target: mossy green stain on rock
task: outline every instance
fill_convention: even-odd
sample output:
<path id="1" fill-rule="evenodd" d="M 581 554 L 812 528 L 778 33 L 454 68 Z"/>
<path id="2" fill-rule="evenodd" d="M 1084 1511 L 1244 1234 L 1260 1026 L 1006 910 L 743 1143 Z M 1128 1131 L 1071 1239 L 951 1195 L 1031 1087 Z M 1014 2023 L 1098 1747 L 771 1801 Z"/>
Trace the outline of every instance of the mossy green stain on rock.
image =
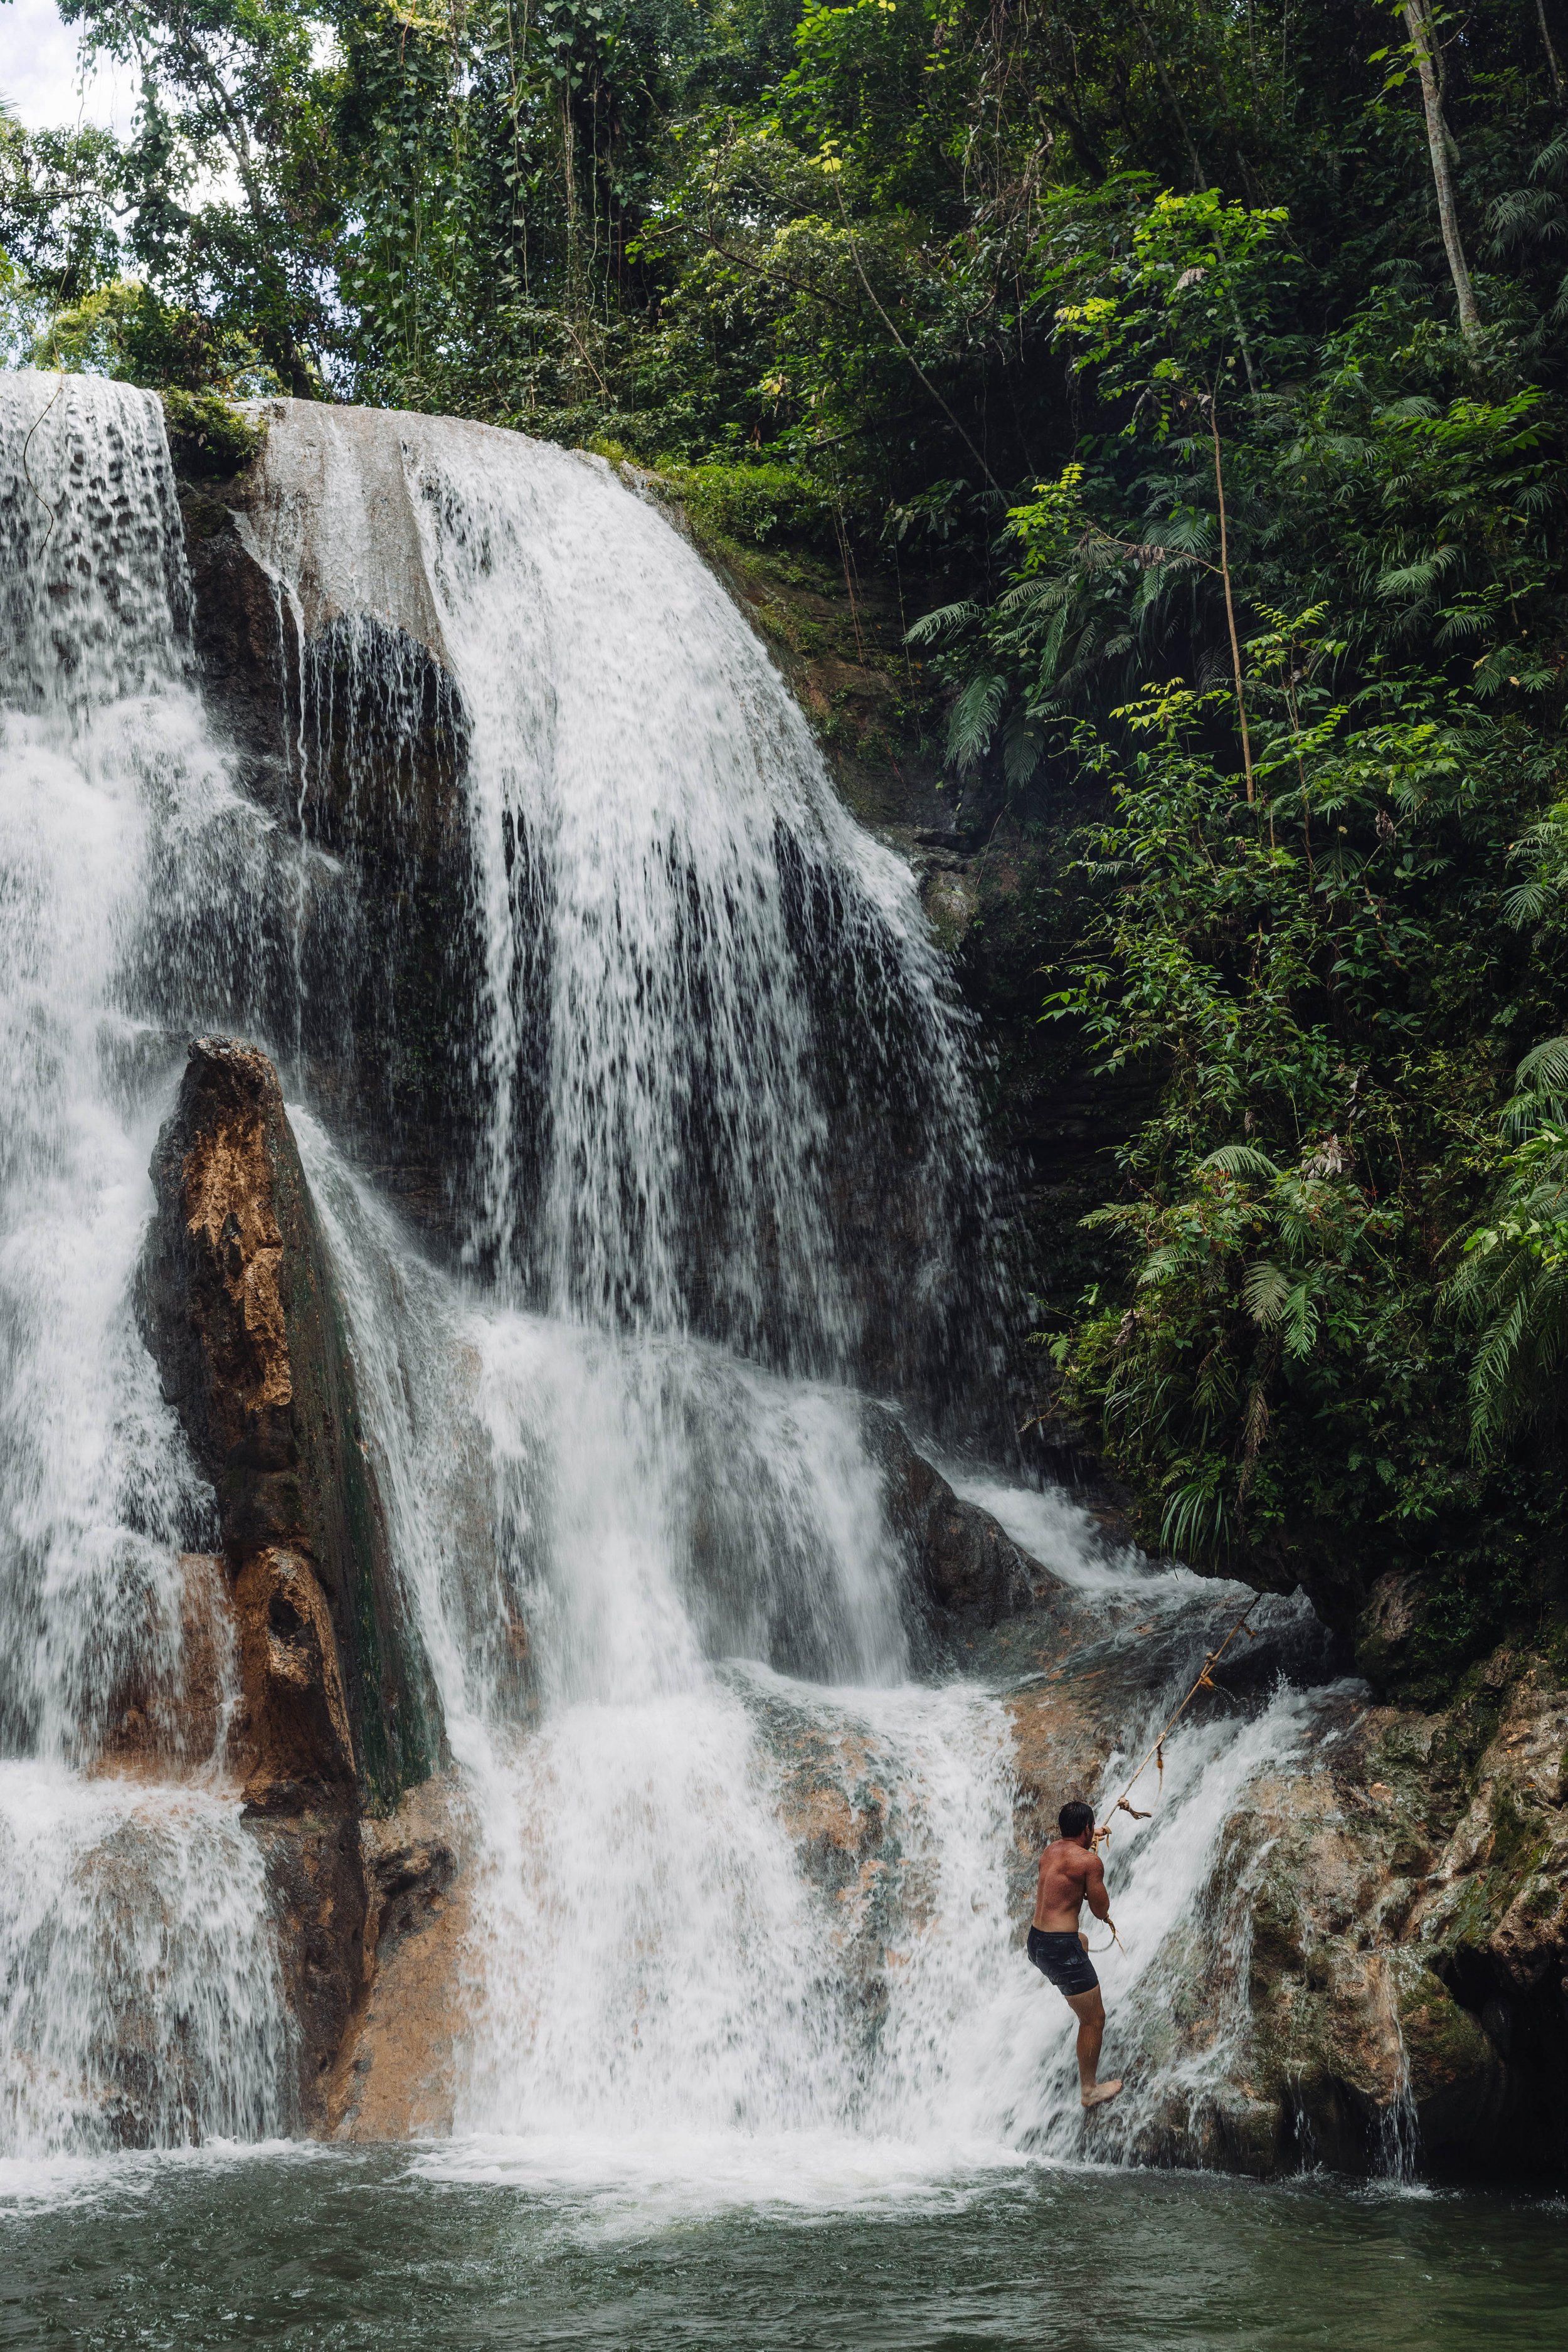
<path id="1" fill-rule="evenodd" d="M 1409 2069 L 1411 2094 L 1418 2103 L 1437 2092 L 1447 2091 L 1479 2070 L 1485 2072 L 1493 2064 L 1495 2053 L 1479 2021 L 1458 2004 L 1429 1968 L 1423 1966 L 1397 1977 L 1394 2000 Z"/>
<path id="2" fill-rule="evenodd" d="M 358 1728 L 365 1782 L 375 1811 L 390 1811 L 404 1790 L 428 1778 L 441 1759 L 435 1699 L 423 1654 L 412 1638 L 393 1582 L 378 1498 L 370 1475 L 340 1301 L 330 1286 L 326 1294 L 329 1343 L 343 1370 L 344 1418 L 338 1443 L 342 1497 L 353 1576 L 352 1600 L 363 1689 L 374 1693 L 374 1702 L 360 1706 Z"/>

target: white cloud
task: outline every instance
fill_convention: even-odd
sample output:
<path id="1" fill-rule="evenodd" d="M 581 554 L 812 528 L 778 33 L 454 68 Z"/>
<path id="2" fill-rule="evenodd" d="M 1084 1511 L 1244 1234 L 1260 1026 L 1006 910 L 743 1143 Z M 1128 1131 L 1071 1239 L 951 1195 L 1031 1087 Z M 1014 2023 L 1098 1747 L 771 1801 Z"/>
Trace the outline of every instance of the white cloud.
<path id="1" fill-rule="evenodd" d="M 138 92 L 133 71 L 126 65 L 103 64 L 84 84 L 79 65 L 77 31 L 62 23 L 54 0 L 0 0 L 0 92 L 26 128 L 64 128 L 80 122 L 100 124 L 124 135 L 130 131 Z"/>

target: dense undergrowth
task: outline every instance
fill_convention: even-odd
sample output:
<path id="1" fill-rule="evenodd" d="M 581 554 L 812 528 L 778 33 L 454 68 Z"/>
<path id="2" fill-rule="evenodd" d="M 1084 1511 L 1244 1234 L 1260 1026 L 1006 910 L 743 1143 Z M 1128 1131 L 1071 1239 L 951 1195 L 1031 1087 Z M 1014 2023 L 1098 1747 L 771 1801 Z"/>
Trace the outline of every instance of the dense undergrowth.
<path id="1" fill-rule="evenodd" d="M 1014 0 L 67 0 L 91 48 L 131 60 L 143 92 L 134 136 L 0 126 L 0 236 L 9 357 L 113 371 L 178 392 L 198 453 L 223 439 L 216 395 L 276 390 L 460 412 L 593 446 L 658 471 L 710 534 L 832 584 L 900 612 L 898 725 L 944 762 L 954 840 L 1008 845 L 1034 877 L 1007 948 L 1054 1033 L 1148 1111 L 1103 1160 L 1080 1248 L 1037 1252 L 1031 1349 L 1043 1408 L 1087 1427 L 1147 1539 L 1273 1582 L 1302 1579 L 1384 1675 L 1435 1694 L 1502 1636 L 1554 1647 L 1563 1618 L 1563 1350 L 1568 1329 L 1568 863 L 1563 422 L 1568 310 L 1568 106 L 1554 4 L 1134 0 L 1124 9 Z"/>

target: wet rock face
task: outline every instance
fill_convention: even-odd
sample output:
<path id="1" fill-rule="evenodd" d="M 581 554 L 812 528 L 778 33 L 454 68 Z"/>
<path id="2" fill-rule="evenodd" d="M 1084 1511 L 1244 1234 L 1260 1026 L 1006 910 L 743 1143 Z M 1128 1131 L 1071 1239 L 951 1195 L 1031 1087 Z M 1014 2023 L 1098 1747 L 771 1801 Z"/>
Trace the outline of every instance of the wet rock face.
<path id="1" fill-rule="evenodd" d="M 1249 1917 L 1247 2073 L 1270 2125 L 1252 2152 L 1260 2169 L 1272 2136 L 1274 2161 L 1311 2158 L 1358 2169 L 1404 2158 L 1437 2175 L 1540 2168 L 1560 2160 L 1556 2130 L 1542 2095 L 1552 2074 L 1561 2074 L 1561 2030 L 1538 2039 L 1531 2071 L 1513 2064 L 1488 1990 L 1499 1981 L 1500 1955 L 1469 1940 L 1485 1898 L 1457 1840 L 1464 1811 L 1462 1785 L 1432 1759 L 1446 1738 L 1445 1720 L 1340 1703 L 1325 1716 L 1310 1769 L 1262 1780 L 1231 1828 L 1227 1862 L 1245 1891 Z M 1495 1802 L 1493 1768 L 1484 1759 L 1469 1810 Z M 1462 1879 L 1468 1929 L 1446 1914 L 1446 1893 Z"/>
<path id="2" fill-rule="evenodd" d="M 1218 2120 L 1233 2140 L 1228 2160 L 1261 2172 L 1316 2160 L 1355 2170 L 1410 2165 L 1438 2178 L 1558 2171 L 1568 2158 L 1563 2095 L 1568 2091 L 1568 1831 L 1562 1820 L 1561 1761 L 1568 1733 L 1568 1693 L 1545 1689 L 1534 1671 L 1512 1685 L 1493 1716 L 1473 1697 L 1446 1715 L 1422 1716 L 1338 1697 L 1326 1701 L 1301 1770 L 1261 1779 L 1230 1823 L 1216 1878 L 1228 1886 L 1232 1962 L 1242 1953 L 1246 2025 Z M 1213 1936 L 1194 1957 L 1193 1981 L 1226 1962 Z"/>
<path id="3" fill-rule="evenodd" d="M 275 1070 L 263 1054 L 231 1040 L 194 1044 L 174 1113 L 160 1139 L 153 1168 L 158 1207 L 144 1258 L 139 1302 L 142 1328 L 199 1464 L 216 1490 L 222 1555 L 188 1561 L 184 1723 L 170 1725 L 168 1706 L 126 1690 L 108 1749 L 115 1766 L 220 1749 L 243 1784 L 247 1822 L 265 1857 L 298 2067 L 298 2115 L 309 2126 L 323 2119 L 333 2066 L 364 1989 L 367 1926 L 379 1897 L 362 1850 L 363 1817 L 426 1774 L 433 1747 L 420 1664 L 398 1609 L 377 1495 L 363 1445 L 346 1339 Z M 233 1696 L 232 1720 L 221 1724 L 225 1693 Z"/>
<path id="4" fill-rule="evenodd" d="M 209 1763 L 226 1738 L 227 1707 L 234 1657 L 234 1614 L 226 1568 L 221 1556 L 191 1551 L 179 1556 L 177 1638 L 172 1661 L 155 1638 L 142 1647 L 111 1692 L 101 1738 L 101 1760 L 105 1769 L 170 1779 Z"/>
<path id="5" fill-rule="evenodd" d="M 298 2121 L 308 2130 L 320 2131 L 328 2120 L 333 2071 L 363 1992 L 365 1966 L 365 1932 L 370 1906 L 360 1818 L 352 1811 L 326 1804 L 288 1816 L 273 1811 L 247 1817 L 247 1825 L 263 1850 L 288 2015 L 292 2021 Z"/>
<path id="6" fill-rule="evenodd" d="M 350 2141 L 384 2143 L 452 2129 L 461 2038 L 468 2025 L 471 1972 L 462 1965 L 469 1907 L 461 1867 L 472 1851 L 471 1827 L 462 1796 L 449 1775 L 410 1791 L 394 1813 L 363 1829 L 370 1899 L 364 1927 L 363 1989 L 330 2084 L 324 2121 L 332 2137 Z"/>
<path id="7" fill-rule="evenodd" d="M 303 596 L 290 597 L 262 559 L 263 545 L 302 527 L 310 484 L 297 478 L 304 403 L 276 403 L 262 409 L 294 412 L 294 429 L 266 439 L 259 461 L 236 480 L 182 484 L 181 501 L 195 599 L 195 646 L 208 716 L 226 736 L 243 791 L 310 845 L 326 853 L 304 898 L 261 944 L 256 1013 L 272 1035 L 298 1034 L 310 1088 L 407 1214 L 436 1240 L 449 1242 L 481 1110 L 475 1097 L 473 1012 L 482 994 L 470 921 L 471 857 L 460 788 L 465 726 L 426 594 L 374 600 L 371 613 L 344 609 L 342 581 L 309 572 Z M 331 530 L 310 540 L 316 554 L 331 551 Z M 331 411 L 339 427 L 365 412 Z M 423 572 L 406 563 L 409 583 L 423 587 Z"/>
<path id="8" fill-rule="evenodd" d="M 232 1041 L 203 1040 L 193 1046 L 174 1115 L 160 1139 L 153 1170 L 160 1204 L 144 1264 L 140 1303 L 144 1331 L 199 1463 L 216 1487 L 236 1626 L 241 1703 L 233 1738 L 251 1806 L 288 1813 L 335 1791 L 334 1801 L 384 1803 L 428 1769 L 429 1735 L 418 1671 L 400 1616 L 377 1496 L 363 1450 L 346 1342 L 276 1075 L 264 1055 Z"/>
<path id="9" fill-rule="evenodd" d="M 1269 2176 L 1320 2163 L 1355 2173 L 1413 2170 L 1435 2178 L 1559 2174 L 1568 2158 L 1568 1693 L 1535 1664 L 1499 1654 L 1452 1709 L 1432 1716 L 1375 1705 L 1354 1684 L 1323 1684 L 1324 1640 L 1302 1612 L 1265 1615 L 1262 1641 L 1232 1652 L 1188 1717 L 1198 1723 L 1262 1707 L 1278 1672 L 1310 1688 L 1296 1755 L 1241 1783 L 1194 1906 L 1173 1928 L 1142 1991 L 1112 2002 L 1108 2054 L 1152 2095 L 1100 2126 L 1101 2153 L 1158 2163 L 1208 2164 Z M 1108 1636 L 1103 1608 L 1024 1612 L 975 1643 L 978 1668 L 1003 1682 L 1013 1738 L 1016 1843 L 1010 1900 L 1020 1939 L 1033 1903 L 1035 1865 L 1065 1800 L 1093 1795 L 1131 1724 L 1157 1723 L 1226 1624 L 1226 1602 L 1161 1614 L 1155 1584 L 1146 1623 L 1132 1610 Z M 1106 1857 L 1114 1909 L 1123 1846 L 1114 1833 Z M 1153 1771 L 1138 1806 L 1163 1802 Z"/>
<path id="10" fill-rule="evenodd" d="M 957 1496 L 944 1479 L 913 1447 L 897 1416 L 884 1406 L 867 1404 L 863 1423 L 871 1450 L 883 1470 L 889 1517 L 907 1559 L 916 1609 L 926 1631 L 940 1639 L 991 1627 L 1028 1609 L 1056 1583 L 1018 1549 L 989 1512 Z"/>

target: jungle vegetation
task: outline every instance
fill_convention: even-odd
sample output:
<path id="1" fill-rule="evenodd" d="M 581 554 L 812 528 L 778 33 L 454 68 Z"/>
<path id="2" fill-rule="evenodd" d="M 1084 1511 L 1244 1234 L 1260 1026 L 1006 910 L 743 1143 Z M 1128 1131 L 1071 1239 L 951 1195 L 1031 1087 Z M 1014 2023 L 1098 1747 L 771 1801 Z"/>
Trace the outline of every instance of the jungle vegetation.
<path id="1" fill-rule="evenodd" d="M 1039 1277 L 1031 1346 L 1051 1410 L 1087 1428 L 1149 1542 L 1274 1582 L 1304 1575 L 1348 1629 L 1382 1574 L 1417 1597 L 1404 1673 L 1436 1691 L 1502 1635 L 1554 1645 L 1567 1606 L 1562 1405 L 1568 1370 L 1568 786 L 1563 761 L 1568 591 L 1562 545 L 1568 303 L 1568 26 L 1555 0 L 63 0 L 91 53 L 122 59 L 142 90 L 133 136 L 0 124 L 0 290 L 9 359 L 108 369 L 198 400 L 270 389 L 457 412 L 618 453 L 674 476 L 738 537 L 817 545 L 846 568 L 898 566 L 913 709 L 944 761 L 961 833 L 1036 845 L 1071 917 L 1038 947 L 1037 999 L 1106 1072 L 1142 1071 L 1151 1109 L 1105 1166 L 1090 1224 L 1098 1277 L 1064 1291 Z"/>

